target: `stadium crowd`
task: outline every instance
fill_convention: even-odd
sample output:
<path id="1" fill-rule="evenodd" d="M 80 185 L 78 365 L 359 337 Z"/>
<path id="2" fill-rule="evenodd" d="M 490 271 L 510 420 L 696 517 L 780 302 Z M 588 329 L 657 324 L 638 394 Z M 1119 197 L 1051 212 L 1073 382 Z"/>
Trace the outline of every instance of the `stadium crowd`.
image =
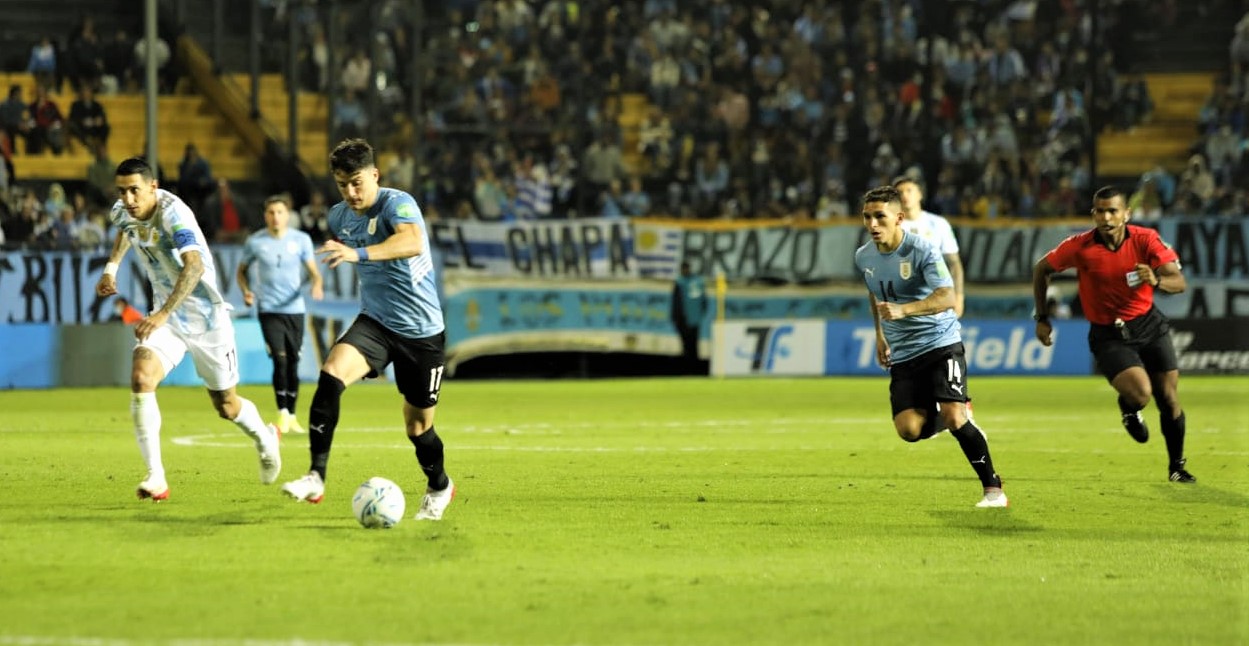
<path id="1" fill-rule="evenodd" d="M 421 120 L 410 122 L 411 4 L 385 0 L 366 12 L 344 2 L 338 15 L 326 15 L 325 3 L 291 0 L 266 2 L 270 27 L 281 34 L 292 19 L 301 31 L 304 89 L 331 92 L 333 139 L 370 132 L 389 158 L 383 183 L 410 191 L 430 216 L 498 220 L 553 217 L 665 215 L 686 218 L 833 218 L 851 215 L 861 191 L 905 174 L 927 186 L 927 209 L 947 215 L 1030 218 L 1078 213 L 1092 186 L 1089 152 L 1098 129 L 1128 130 L 1151 117 L 1149 86 L 1132 69 L 1131 16 L 1171 7 L 1169 0 L 1105 1 L 1095 21 L 1080 1 L 986 0 L 935 4 L 924 0 L 798 1 L 658 0 L 617 4 L 601 0 L 455 0 L 427 8 L 421 40 Z M 1244 212 L 1244 184 L 1244 70 L 1249 68 L 1249 29 L 1243 21 L 1231 46 L 1233 69 L 1197 120 L 1202 134 L 1191 167 L 1175 178 L 1160 167 L 1142 177 L 1134 202 L 1155 217 L 1171 212 Z M 54 231 L 69 209 L 50 211 L 31 187 L 19 187 L 0 202 L 8 244 L 91 245 L 92 237 L 71 243 Z M 134 90 L 134 74 L 101 61 L 71 75 L 70 85 L 114 91 Z M 201 160 L 179 169 L 179 182 L 164 182 L 202 205 L 222 190 Z M 72 219 L 86 230 L 93 205 L 108 201 L 107 153 L 100 153 L 99 170 L 83 191 L 88 207 Z M 27 134 L 11 128 L 10 113 L 29 116 L 34 111 L 19 98 L 1 106 L 0 151 L 11 151 Z M 321 238 L 326 187 L 299 217 L 302 228 Z M 256 213 L 236 223 L 219 222 L 226 209 L 205 215 L 207 229 L 246 226 Z M 416 158 L 409 153 L 418 127 L 423 143 Z M 81 27 L 71 39 L 70 52 L 83 49 Z"/>
<path id="2" fill-rule="evenodd" d="M 1150 115 L 1149 90 L 1139 75 L 1126 74 L 1130 49 L 1119 15 L 1140 9 L 1144 2 L 1107 3 L 1096 34 L 1082 2 L 943 2 L 952 9 L 924 14 L 934 3 L 911 0 L 851 2 L 753 2 L 651 0 L 634 3 L 505 0 L 497 2 L 454 1 L 428 36 L 431 72 L 426 74 L 424 124 L 431 143 L 411 187 L 423 203 L 445 213 L 485 219 L 577 214 L 662 214 L 683 217 L 832 217 L 849 213 L 849 203 L 864 189 L 905 173 L 927 183 L 934 211 L 982 217 L 1068 215 L 1090 182 L 1089 159 L 1093 124 L 1126 130 Z M 390 78 L 405 78 L 402 28 L 380 34 L 373 52 Z M 370 55 L 361 41 L 342 71 L 341 87 L 358 89 Z M 1085 103 L 1093 50 L 1100 51 L 1098 100 Z M 350 133 L 358 107 L 350 98 L 334 120 Z M 400 147 L 407 145 L 411 124 L 386 123 Z M 641 111 L 623 99 L 636 92 L 648 98 Z M 621 117 L 639 125 L 636 137 L 621 128 Z M 370 33 L 347 23 L 340 33 Z M 403 24 L 398 7 L 388 24 Z M 392 94 L 397 107 L 406 93 Z"/>

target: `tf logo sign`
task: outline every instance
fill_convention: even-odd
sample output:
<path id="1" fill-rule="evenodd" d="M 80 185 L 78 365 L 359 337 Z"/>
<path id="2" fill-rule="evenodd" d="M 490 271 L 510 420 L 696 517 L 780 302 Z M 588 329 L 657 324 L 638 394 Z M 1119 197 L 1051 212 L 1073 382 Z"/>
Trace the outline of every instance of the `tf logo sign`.
<path id="1" fill-rule="evenodd" d="M 824 321 L 815 320 L 733 320 L 716 323 L 714 327 L 715 347 L 713 354 L 713 370 L 714 374 L 733 375 L 771 374 L 780 375 L 824 375 L 825 353 Z"/>
<path id="2" fill-rule="evenodd" d="M 794 330 L 793 325 L 786 324 L 774 327 L 768 326 L 754 326 L 746 327 L 744 343 L 736 349 L 737 357 L 750 360 L 750 372 L 772 372 L 777 358 L 786 358 L 790 356 L 791 348 L 784 343 L 785 338 L 793 335 Z"/>

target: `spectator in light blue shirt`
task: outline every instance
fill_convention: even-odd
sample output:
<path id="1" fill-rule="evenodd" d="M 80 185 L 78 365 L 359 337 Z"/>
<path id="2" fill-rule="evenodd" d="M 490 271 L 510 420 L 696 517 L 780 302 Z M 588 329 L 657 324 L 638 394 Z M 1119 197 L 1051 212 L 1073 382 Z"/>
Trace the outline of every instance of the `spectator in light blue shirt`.
<path id="1" fill-rule="evenodd" d="M 39 85 L 45 87 L 51 87 L 57 70 L 56 50 L 49 37 L 43 36 L 39 43 L 32 47 L 26 70 L 35 77 Z"/>

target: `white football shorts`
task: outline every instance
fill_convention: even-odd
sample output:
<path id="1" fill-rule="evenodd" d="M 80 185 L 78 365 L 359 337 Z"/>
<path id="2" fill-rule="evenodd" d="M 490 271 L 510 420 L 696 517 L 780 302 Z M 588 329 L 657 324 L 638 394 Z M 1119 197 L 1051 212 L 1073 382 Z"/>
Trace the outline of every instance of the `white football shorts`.
<path id="1" fill-rule="evenodd" d="M 233 325 L 227 309 L 219 313 L 215 329 L 199 334 L 182 334 L 168 325 L 159 328 L 145 340 L 137 343 L 135 348 L 142 347 L 153 351 L 160 360 L 165 375 L 169 374 L 181 361 L 189 350 L 198 375 L 203 381 L 207 389 L 214 391 L 223 391 L 235 387 L 240 381 L 237 351 Z"/>

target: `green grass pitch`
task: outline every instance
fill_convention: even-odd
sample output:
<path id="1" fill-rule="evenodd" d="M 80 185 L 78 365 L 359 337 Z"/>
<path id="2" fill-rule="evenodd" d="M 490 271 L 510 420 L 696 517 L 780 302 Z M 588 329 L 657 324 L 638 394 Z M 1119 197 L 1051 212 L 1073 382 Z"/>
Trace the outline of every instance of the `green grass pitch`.
<path id="1" fill-rule="evenodd" d="M 159 505 L 134 499 L 143 471 L 131 428 L 126 389 L 0 392 L 0 644 L 587 644 L 1249 644 L 1249 377 L 1182 377 L 1193 487 L 1169 483 L 1155 408 L 1147 411 L 1153 437 L 1141 447 L 1120 428 L 1112 391 L 1101 379 L 970 378 L 978 421 L 986 431 L 1013 505 L 1008 510 L 974 509 L 980 486 L 949 433 L 915 445 L 898 440 L 889 421 L 886 378 L 866 379 L 665 379 L 446 383 L 436 423 L 459 494 L 440 524 L 411 521 L 424 484 L 402 432 L 399 397 L 389 384 L 361 384 L 346 392 L 323 505 L 296 504 L 258 483 L 255 454 L 241 432 L 216 417 L 202 389 L 160 390 L 171 501 Z M 391 530 L 363 530 L 350 515 L 354 486 L 375 474 L 395 479 L 408 493 L 409 518 Z M 286 437 L 282 483 L 306 471 L 306 438 Z M 266 412 L 274 406 L 267 386 L 241 389 Z M 304 423 L 312 389 L 306 386 L 298 407 Z"/>

